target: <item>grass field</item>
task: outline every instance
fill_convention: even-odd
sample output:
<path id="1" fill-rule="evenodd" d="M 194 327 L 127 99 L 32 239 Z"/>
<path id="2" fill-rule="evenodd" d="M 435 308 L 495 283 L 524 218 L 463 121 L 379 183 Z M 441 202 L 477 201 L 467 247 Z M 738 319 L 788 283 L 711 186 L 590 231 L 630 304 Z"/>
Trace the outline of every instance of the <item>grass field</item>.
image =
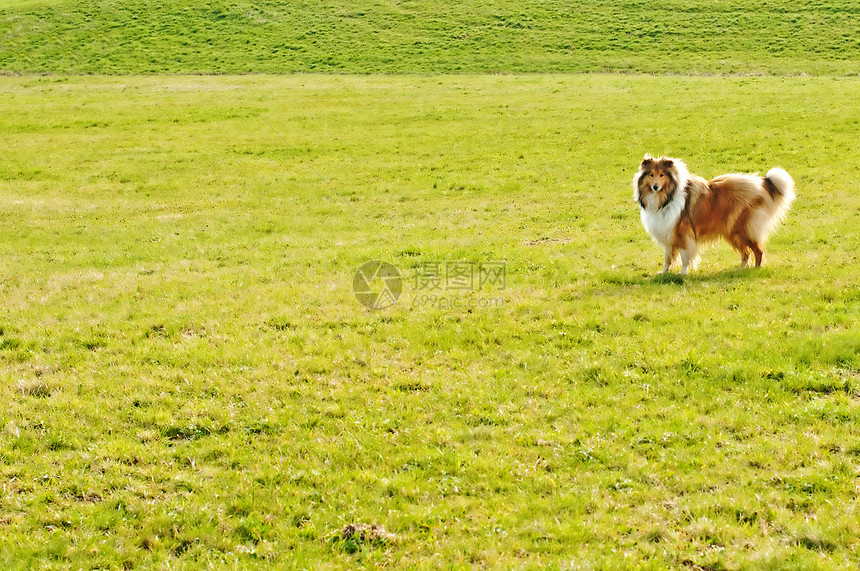
<path id="1" fill-rule="evenodd" d="M 18 78 L 0 80 L 0 212 L 5 230 L 0 247 L 0 389 L 6 405 L 0 413 L 0 564 L 3 568 L 218 567 L 522 567 L 855 568 L 860 558 L 858 503 L 860 456 L 860 314 L 857 78 L 685 78 L 601 75 L 340 77 L 301 76 Z M 628 183 L 644 151 L 682 156 L 701 175 L 784 166 L 796 179 L 799 199 L 771 243 L 764 269 L 739 271 L 735 254 L 723 245 L 706 250 L 701 269 L 685 280 L 653 278 L 663 256 L 641 228 Z M 353 296 L 353 275 L 359 264 L 376 259 L 395 264 L 405 281 L 400 299 L 389 309 L 369 312 Z M 415 279 L 431 263 L 504 263 L 505 284 L 433 292 Z M 390 533 L 342 539 L 339 532 L 350 522 L 381 525 Z"/>
<path id="2" fill-rule="evenodd" d="M 846 0 L 498 2 L 192 2 L 164 0 L 0 0 L 0 305 L 0 569 L 289 568 L 856 569 L 860 562 L 860 236 L 860 41 L 860 6 Z M 642 229 L 629 183 L 644 152 L 677 155 L 702 176 L 783 166 L 795 177 L 799 199 L 769 245 L 763 269 L 739 270 L 737 255 L 724 245 L 710 247 L 693 275 L 656 278 L 663 255 Z M 387 301 L 378 279 L 365 294 L 359 268 L 376 259 L 392 266 L 393 305 L 372 311 L 361 302 Z"/>
<path id="3" fill-rule="evenodd" d="M 700 74 L 805 74 L 860 75 L 860 5 L 854 0 L 584 0 L 574 1 L 518 0 L 435 2 L 426 0 L 370 1 L 351 0 L 286 2 L 265 0 L 255 2 L 216 0 L 180 3 L 173 0 L 0 0 L 0 73 L 132 74 L 137 73 L 289 73 L 294 72 L 365 73 L 512 73 L 605 71 Z"/>

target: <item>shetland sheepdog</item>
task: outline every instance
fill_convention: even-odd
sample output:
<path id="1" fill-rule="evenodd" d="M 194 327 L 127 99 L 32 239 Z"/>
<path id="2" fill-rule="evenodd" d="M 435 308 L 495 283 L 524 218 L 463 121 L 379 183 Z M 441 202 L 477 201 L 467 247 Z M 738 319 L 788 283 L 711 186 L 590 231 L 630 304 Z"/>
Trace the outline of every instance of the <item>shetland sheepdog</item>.
<path id="1" fill-rule="evenodd" d="M 741 256 L 741 267 L 746 267 L 753 255 L 756 267 L 761 266 L 764 246 L 771 231 L 783 219 L 795 197 L 793 180 L 787 172 L 780 168 L 772 168 L 764 177 L 748 174 L 725 174 L 710 180 L 691 174 L 682 160 L 665 157 L 655 158 L 646 154 L 633 180 L 634 200 L 639 204 L 642 224 L 656 243 L 664 248 L 665 254 L 662 273 L 667 272 L 679 253 L 681 258 L 681 274 L 685 275 L 690 267 L 696 267 L 700 245 L 723 237 Z"/>

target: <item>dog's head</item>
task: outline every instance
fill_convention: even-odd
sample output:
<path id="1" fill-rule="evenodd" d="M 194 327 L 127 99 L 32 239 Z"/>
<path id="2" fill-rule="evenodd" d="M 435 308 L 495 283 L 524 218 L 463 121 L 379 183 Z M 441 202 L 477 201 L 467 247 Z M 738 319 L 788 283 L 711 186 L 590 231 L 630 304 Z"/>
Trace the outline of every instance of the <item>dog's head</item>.
<path id="1" fill-rule="evenodd" d="M 671 199 L 676 190 L 686 185 L 687 171 L 683 163 L 679 160 L 666 157 L 655 158 L 647 153 L 640 164 L 639 169 L 633 181 L 634 193 L 634 199 L 643 208 L 659 209 Z"/>
<path id="2" fill-rule="evenodd" d="M 639 187 L 656 193 L 667 192 L 672 184 L 672 177 L 675 173 L 673 159 L 662 157 L 656 159 L 646 154 L 640 165 Z"/>

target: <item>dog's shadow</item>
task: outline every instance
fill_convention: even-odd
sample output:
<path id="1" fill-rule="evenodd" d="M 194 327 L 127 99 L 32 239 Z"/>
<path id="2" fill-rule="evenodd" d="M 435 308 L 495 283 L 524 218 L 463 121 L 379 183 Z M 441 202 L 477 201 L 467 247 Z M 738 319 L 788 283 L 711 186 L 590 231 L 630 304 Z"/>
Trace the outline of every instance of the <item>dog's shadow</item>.
<path id="1" fill-rule="evenodd" d="M 727 285 L 739 282 L 765 278 L 772 274 L 767 268 L 753 267 L 742 268 L 738 267 L 714 272 L 705 272 L 697 271 L 684 276 L 676 272 L 639 276 L 628 273 L 615 272 L 602 274 L 599 278 L 603 284 L 622 286 L 631 286 L 635 285 L 644 286 L 650 285 L 679 286 L 698 284 L 704 284 Z"/>

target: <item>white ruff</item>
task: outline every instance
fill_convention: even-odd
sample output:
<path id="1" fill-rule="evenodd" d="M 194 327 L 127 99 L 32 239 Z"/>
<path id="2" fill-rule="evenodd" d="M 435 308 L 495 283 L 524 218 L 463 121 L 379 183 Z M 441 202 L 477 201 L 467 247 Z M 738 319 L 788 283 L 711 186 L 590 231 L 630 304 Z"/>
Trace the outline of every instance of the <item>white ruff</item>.
<path id="1" fill-rule="evenodd" d="M 633 180 L 634 200 L 640 204 L 640 214 L 642 223 L 646 230 L 652 237 L 655 242 L 667 249 L 671 249 L 674 239 L 674 230 L 683 212 L 686 202 L 686 187 L 691 178 L 688 170 L 684 162 L 678 159 L 671 159 L 675 174 L 672 178 L 675 186 L 675 190 L 671 200 L 661 208 L 652 211 L 652 200 L 641 199 L 640 194 L 639 181 L 645 169 L 642 165 Z M 650 155 L 646 155 L 646 159 L 651 159 Z M 647 203 L 647 208 L 641 205 Z"/>
<path id="2" fill-rule="evenodd" d="M 640 208 L 641 221 L 646 230 L 658 244 L 667 247 L 671 247 L 674 236 L 674 230 L 680 218 L 685 205 L 685 194 L 683 190 L 679 189 L 675 192 L 670 202 L 660 209 L 656 211 L 652 211 L 647 208 Z"/>

